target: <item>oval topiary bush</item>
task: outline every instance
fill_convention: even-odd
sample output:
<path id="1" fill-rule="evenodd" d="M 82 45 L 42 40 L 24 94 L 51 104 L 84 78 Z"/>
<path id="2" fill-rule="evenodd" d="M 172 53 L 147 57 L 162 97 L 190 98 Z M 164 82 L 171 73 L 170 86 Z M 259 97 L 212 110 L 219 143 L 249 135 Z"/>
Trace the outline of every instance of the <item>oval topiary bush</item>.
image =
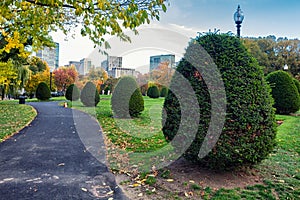
<path id="1" fill-rule="evenodd" d="M 65 96 L 67 100 L 74 101 L 75 101 L 79 100 L 80 96 L 80 91 L 78 87 L 74 84 L 72 84 L 67 88 Z"/>
<path id="2" fill-rule="evenodd" d="M 166 97 L 168 92 L 168 91 L 167 87 L 162 87 L 160 94 L 160 97 Z"/>
<path id="3" fill-rule="evenodd" d="M 205 35 L 196 37 L 190 44 L 186 51 L 184 58 L 181 60 L 172 79 L 168 94 L 164 102 L 163 123 L 164 121 L 163 132 L 168 141 L 172 141 L 175 137 L 180 127 L 184 126 L 186 130 L 189 130 L 190 125 L 184 122 L 196 120 L 196 135 L 188 149 L 184 152 L 183 156 L 189 160 L 210 168 L 226 170 L 246 166 L 250 166 L 260 162 L 268 156 L 275 146 L 276 127 L 274 110 L 272 106 L 273 102 L 270 93 L 270 89 L 264 78 L 263 71 L 256 61 L 247 51 L 238 38 L 225 34 L 209 33 Z M 200 53 L 196 55 L 192 48 L 196 45 L 201 46 L 209 54 L 215 64 L 221 75 L 223 80 L 226 94 L 226 113 L 224 125 L 220 131 L 221 133 L 215 145 L 210 148 L 203 158 L 197 157 L 204 141 L 210 126 L 211 116 L 215 113 L 211 113 L 211 103 L 210 92 L 218 92 L 216 88 L 209 91 L 205 81 L 208 75 L 204 75 L 188 62 L 187 55 L 194 55 L 195 60 L 199 60 L 199 66 L 209 70 L 214 64 L 209 64 L 208 58 L 204 57 Z M 199 106 L 199 123 L 191 114 L 190 119 L 182 119 L 182 112 L 178 97 L 171 91 L 176 87 L 183 92 L 188 91 L 175 81 L 182 76 L 191 85 Z M 179 136 L 185 138 L 189 133 L 188 131 Z M 207 138 L 208 144 L 212 138 Z M 180 140 L 184 143 L 185 139 Z M 189 107 L 194 108 L 191 104 Z"/>
<path id="4" fill-rule="evenodd" d="M 299 94 L 300 96 L 300 83 L 297 79 L 293 78 L 294 83 L 296 86 Z"/>
<path id="5" fill-rule="evenodd" d="M 129 76 L 125 76 L 120 79 L 115 88 L 112 95 L 111 101 L 112 109 L 114 116 L 114 117 L 123 118 L 138 117 L 144 109 L 144 100 L 138 85 L 136 81 L 133 77 Z"/>
<path id="6" fill-rule="evenodd" d="M 51 92 L 48 86 L 45 82 L 42 82 L 38 84 L 36 91 L 36 98 L 40 100 L 49 100 L 51 96 Z"/>
<path id="7" fill-rule="evenodd" d="M 100 97 L 96 87 L 93 82 L 87 82 L 85 86 L 83 88 L 81 92 L 80 99 L 82 103 L 86 106 L 91 107 L 97 106 L 100 100 Z"/>
<path id="8" fill-rule="evenodd" d="M 288 114 L 293 113 L 298 111 L 300 107 L 300 102 L 298 90 L 296 86 L 293 81 L 292 77 L 286 72 L 281 70 L 270 73 L 266 76 L 268 77 L 266 78 L 270 85 L 272 89 L 272 95 L 275 101 L 274 107 L 276 108 L 276 113 L 281 114 Z"/>
<path id="9" fill-rule="evenodd" d="M 151 98 L 159 98 L 160 97 L 160 93 L 158 87 L 155 85 L 153 85 L 149 87 L 147 91 L 147 96 L 149 96 Z"/>

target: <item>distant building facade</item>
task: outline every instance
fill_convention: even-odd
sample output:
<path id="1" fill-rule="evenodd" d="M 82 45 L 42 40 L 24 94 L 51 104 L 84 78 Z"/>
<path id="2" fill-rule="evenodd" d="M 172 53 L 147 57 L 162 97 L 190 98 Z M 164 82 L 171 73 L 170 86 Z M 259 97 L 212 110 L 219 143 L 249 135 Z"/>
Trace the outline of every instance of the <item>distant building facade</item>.
<path id="1" fill-rule="evenodd" d="M 118 78 L 124 76 L 136 76 L 136 74 L 135 69 L 127 68 L 117 67 L 113 67 L 112 69 L 108 71 L 108 76 L 110 76 L 114 78 Z"/>
<path id="2" fill-rule="evenodd" d="M 92 67 L 92 63 L 91 59 L 88 58 L 84 58 L 80 60 L 80 65 L 78 70 L 77 70 L 80 75 L 87 75 Z"/>
<path id="3" fill-rule="evenodd" d="M 40 58 L 42 60 L 46 62 L 50 68 L 50 70 L 54 70 L 58 68 L 59 66 L 59 43 L 55 43 L 55 48 L 45 47 L 41 50 L 39 50 L 36 54 L 36 56 Z"/>
<path id="4" fill-rule="evenodd" d="M 169 63 L 168 64 L 168 67 L 171 68 L 175 68 L 175 55 L 173 54 L 169 54 L 165 55 L 161 55 L 151 56 L 150 59 L 150 71 L 151 71 L 158 67 L 160 63 L 165 62 Z"/>
<path id="5" fill-rule="evenodd" d="M 106 60 L 101 63 L 101 67 L 107 71 L 107 72 L 113 69 L 114 68 L 122 68 L 122 57 L 112 56 L 107 56 L 107 60 Z"/>
<path id="6" fill-rule="evenodd" d="M 107 71 L 108 75 L 114 78 L 119 78 L 119 77 L 127 75 L 134 76 L 136 75 L 135 69 L 127 68 L 123 68 L 122 63 L 122 57 L 112 56 L 108 56 L 106 60 L 105 60 L 101 63 L 101 67 L 106 71 Z"/>
<path id="7" fill-rule="evenodd" d="M 81 64 L 81 62 L 79 61 L 69 61 L 69 65 L 67 66 L 74 66 L 76 69 L 79 74 L 79 72 Z"/>

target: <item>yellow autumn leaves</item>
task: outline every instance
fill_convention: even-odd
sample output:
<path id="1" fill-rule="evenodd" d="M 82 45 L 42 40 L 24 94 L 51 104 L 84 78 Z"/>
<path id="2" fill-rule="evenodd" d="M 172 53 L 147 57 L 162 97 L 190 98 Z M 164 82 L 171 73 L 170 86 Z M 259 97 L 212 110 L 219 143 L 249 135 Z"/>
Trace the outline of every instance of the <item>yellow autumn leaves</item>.
<path id="1" fill-rule="evenodd" d="M 23 42 L 21 41 L 20 34 L 16 31 L 12 33 L 14 34 L 9 35 L 7 32 L 3 31 L 2 30 L 2 35 L 7 43 L 4 47 L 5 48 L 0 49 L 0 54 L 4 53 L 2 52 L 11 53 L 9 52 L 13 49 L 18 49 L 19 51 L 19 56 L 25 58 L 27 58 L 30 54 L 30 53 L 26 51 Z"/>

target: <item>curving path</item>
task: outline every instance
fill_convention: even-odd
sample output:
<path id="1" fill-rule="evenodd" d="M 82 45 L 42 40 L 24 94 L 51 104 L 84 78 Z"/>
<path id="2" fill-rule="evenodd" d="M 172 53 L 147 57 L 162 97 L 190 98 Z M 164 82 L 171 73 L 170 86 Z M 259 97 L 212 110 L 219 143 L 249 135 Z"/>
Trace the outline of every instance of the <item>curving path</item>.
<path id="1" fill-rule="evenodd" d="M 105 149 L 101 131 L 98 123 L 87 114 L 77 111 L 59 106 L 57 102 L 30 103 L 38 112 L 37 118 L 27 127 L 8 140 L 0 144 L 0 200 L 33 199 L 69 200 L 74 199 L 127 199 L 118 186 L 112 173 L 110 173 L 105 163 Z M 77 132 L 92 133 L 90 138 L 88 137 L 82 141 L 83 135 Z"/>

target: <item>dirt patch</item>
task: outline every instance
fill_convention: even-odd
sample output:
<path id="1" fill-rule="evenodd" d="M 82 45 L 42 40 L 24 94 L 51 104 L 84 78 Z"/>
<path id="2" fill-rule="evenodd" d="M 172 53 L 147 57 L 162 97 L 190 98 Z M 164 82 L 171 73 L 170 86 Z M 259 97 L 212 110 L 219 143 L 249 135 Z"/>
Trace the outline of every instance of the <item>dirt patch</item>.
<path id="1" fill-rule="evenodd" d="M 115 175 L 118 184 L 129 198 L 137 200 L 168 199 L 175 199 L 174 195 L 186 199 L 201 199 L 202 195 L 201 191 L 208 187 L 212 190 L 215 191 L 221 188 L 229 189 L 236 188 L 243 188 L 247 186 L 258 184 L 262 184 L 263 178 L 259 176 L 259 172 L 255 169 L 249 169 L 241 171 L 233 171 L 219 172 L 203 168 L 196 164 L 190 162 L 183 158 L 181 158 L 165 168 L 157 170 L 155 168 L 143 178 L 142 175 L 134 166 L 129 166 L 129 159 L 128 154 L 124 153 L 125 151 L 112 144 L 104 135 L 108 151 L 107 157 L 109 161 L 109 166 Z M 146 180 L 149 176 L 153 177 L 152 179 L 156 182 L 149 185 Z M 197 191 L 192 187 L 198 187 Z"/>
<path id="2" fill-rule="evenodd" d="M 263 179 L 258 175 L 258 171 L 254 169 L 250 169 L 242 171 L 235 171 L 219 172 L 202 168 L 182 158 L 165 168 L 157 171 L 153 171 L 149 174 L 157 181 L 153 185 L 145 184 L 145 178 L 141 178 L 140 174 L 134 172 L 134 173 L 129 172 L 120 174 L 116 173 L 117 182 L 125 193 L 130 199 L 136 199 L 140 200 L 145 199 L 173 199 L 175 194 L 181 198 L 196 199 L 200 199 L 202 194 L 201 191 L 208 187 L 215 191 L 221 188 L 229 189 L 238 188 L 243 188 L 250 185 L 261 184 Z M 192 187 L 199 188 L 196 190 Z"/>

